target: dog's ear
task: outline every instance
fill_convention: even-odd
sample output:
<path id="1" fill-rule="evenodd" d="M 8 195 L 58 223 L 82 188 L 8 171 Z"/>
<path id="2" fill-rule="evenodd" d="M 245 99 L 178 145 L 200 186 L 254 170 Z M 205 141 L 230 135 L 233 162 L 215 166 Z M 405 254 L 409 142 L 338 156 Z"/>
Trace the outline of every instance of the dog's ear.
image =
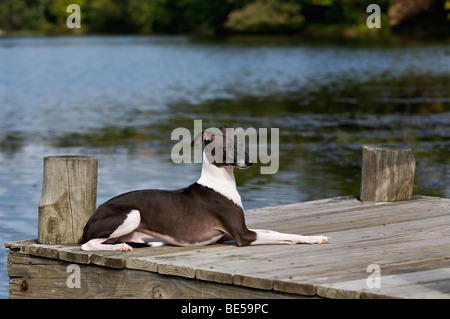
<path id="1" fill-rule="evenodd" d="M 198 145 L 202 143 L 202 141 L 205 141 L 205 144 L 209 144 L 210 142 L 214 141 L 215 137 L 216 136 L 212 133 L 206 130 L 207 131 L 203 131 L 195 136 L 192 142 L 191 141 L 191 146 Z"/>
<path id="2" fill-rule="evenodd" d="M 228 128 L 229 130 L 229 126 L 225 125 L 223 126 L 222 127 L 221 125 L 220 130 L 222 133 L 223 134 L 225 135 L 227 130 Z"/>
<path id="3" fill-rule="evenodd" d="M 203 132 L 203 141 L 205 142 L 205 146 L 206 145 L 212 142 L 213 140 L 214 142 L 215 137 L 214 133 L 207 130 Z"/>
<path id="4" fill-rule="evenodd" d="M 197 134 L 194 138 L 191 143 L 191 146 L 198 145 L 202 143 L 204 131 L 200 132 L 202 133 Z"/>

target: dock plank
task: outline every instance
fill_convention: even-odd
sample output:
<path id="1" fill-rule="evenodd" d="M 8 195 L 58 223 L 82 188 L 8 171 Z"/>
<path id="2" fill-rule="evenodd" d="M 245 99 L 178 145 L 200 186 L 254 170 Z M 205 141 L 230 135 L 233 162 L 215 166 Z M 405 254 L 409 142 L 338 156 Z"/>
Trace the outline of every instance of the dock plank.
<path id="1" fill-rule="evenodd" d="M 426 292 L 426 298 L 450 298 L 450 285 L 450 268 L 443 268 L 424 271 L 412 272 L 402 274 L 385 276 L 381 276 L 380 281 L 380 285 L 384 288 L 380 289 L 375 289 L 365 293 L 365 298 L 373 297 L 388 296 L 396 298 L 400 298 L 418 296 Z M 354 280 L 320 285 L 318 291 L 318 295 L 323 297 L 330 298 L 341 295 L 345 291 L 349 296 L 352 291 L 363 293 L 367 288 L 366 279 Z"/>

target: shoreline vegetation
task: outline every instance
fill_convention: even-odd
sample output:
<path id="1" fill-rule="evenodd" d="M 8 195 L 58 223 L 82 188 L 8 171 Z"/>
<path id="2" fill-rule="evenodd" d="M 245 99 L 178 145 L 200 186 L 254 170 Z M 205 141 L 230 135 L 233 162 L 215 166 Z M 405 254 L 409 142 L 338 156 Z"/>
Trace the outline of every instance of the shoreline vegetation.
<path id="1" fill-rule="evenodd" d="M 398 37 L 431 38 L 450 38 L 450 0 L 383 0 L 379 1 L 367 0 L 358 1 L 342 0 L 158 0 L 3 0 L 0 9 L 0 36 L 88 35 L 164 35 L 179 34 L 204 36 L 261 35 L 362 39 L 386 39 Z M 69 28 L 65 22 L 71 13 L 67 8 L 70 4 L 77 4 L 80 8 L 81 28 Z M 374 2 L 380 7 L 380 28 L 369 28 L 366 21 L 372 12 L 367 12 L 367 7 Z"/>

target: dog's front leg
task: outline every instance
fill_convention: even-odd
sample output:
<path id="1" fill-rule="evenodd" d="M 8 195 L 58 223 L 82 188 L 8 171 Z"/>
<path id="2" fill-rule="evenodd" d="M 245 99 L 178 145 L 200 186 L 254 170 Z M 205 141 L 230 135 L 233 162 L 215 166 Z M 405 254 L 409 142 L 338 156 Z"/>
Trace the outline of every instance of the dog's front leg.
<path id="1" fill-rule="evenodd" d="M 303 236 L 294 234 L 290 234 L 282 233 L 274 231 L 266 230 L 252 229 L 251 231 L 255 232 L 257 236 L 255 241 L 251 242 L 250 245 L 280 244 L 322 244 L 328 242 L 329 238 L 325 236 Z"/>

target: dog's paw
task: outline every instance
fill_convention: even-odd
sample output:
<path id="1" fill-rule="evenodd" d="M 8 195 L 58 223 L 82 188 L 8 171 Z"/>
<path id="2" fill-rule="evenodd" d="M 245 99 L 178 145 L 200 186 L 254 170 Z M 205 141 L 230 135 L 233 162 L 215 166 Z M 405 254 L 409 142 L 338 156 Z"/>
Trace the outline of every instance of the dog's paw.
<path id="1" fill-rule="evenodd" d="M 144 238 L 143 240 L 147 246 L 152 247 L 161 247 L 165 245 L 165 242 L 162 241 L 158 239 L 154 238 Z"/>
<path id="2" fill-rule="evenodd" d="M 165 245 L 165 243 L 160 241 L 156 241 L 154 242 L 150 242 L 146 244 L 150 247 L 161 247 Z"/>
<path id="3" fill-rule="evenodd" d="M 114 250 L 119 251 L 131 251 L 133 250 L 132 247 L 125 243 L 122 243 L 114 245 Z"/>
<path id="4" fill-rule="evenodd" d="M 312 244 L 324 244 L 329 242 L 327 241 L 331 238 L 324 236 L 308 236 L 307 240 L 305 240 L 305 243 Z"/>

